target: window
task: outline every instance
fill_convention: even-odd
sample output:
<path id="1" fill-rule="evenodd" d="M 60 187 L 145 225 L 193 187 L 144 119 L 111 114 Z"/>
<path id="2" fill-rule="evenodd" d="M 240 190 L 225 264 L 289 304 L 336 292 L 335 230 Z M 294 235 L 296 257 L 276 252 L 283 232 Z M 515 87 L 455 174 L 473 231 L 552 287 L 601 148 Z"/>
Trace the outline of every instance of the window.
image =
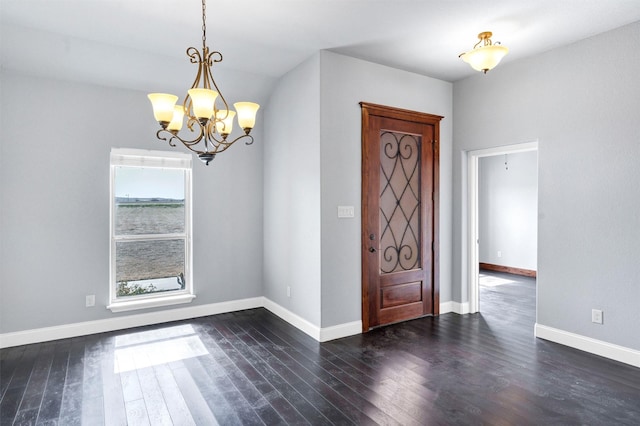
<path id="1" fill-rule="evenodd" d="M 113 312 L 190 302 L 194 298 L 191 269 L 191 155 L 182 153 L 113 148 L 111 152 L 111 179 L 110 210 L 111 228 L 110 275 L 110 308 Z"/>

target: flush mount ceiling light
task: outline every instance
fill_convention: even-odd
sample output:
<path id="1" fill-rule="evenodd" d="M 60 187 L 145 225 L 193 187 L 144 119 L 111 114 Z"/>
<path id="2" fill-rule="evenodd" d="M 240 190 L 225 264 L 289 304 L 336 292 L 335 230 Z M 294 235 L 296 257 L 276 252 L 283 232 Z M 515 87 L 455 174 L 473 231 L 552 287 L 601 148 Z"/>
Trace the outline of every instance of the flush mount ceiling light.
<path id="1" fill-rule="evenodd" d="M 226 101 L 213 78 L 211 68 L 213 64 L 222 61 L 222 54 L 217 51 L 210 52 L 206 42 L 206 1 L 202 0 L 202 53 L 196 47 L 189 47 L 186 52 L 191 63 L 198 64 L 198 70 L 195 80 L 186 95 L 182 105 L 176 105 L 179 96 L 162 93 L 152 93 L 148 95 L 153 107 L 154 116 L 162 128 L 156 133 L 157 138 L 168 142 L 171 146 L 175 147 L 175 140 L 180 141 L 186 148 L 195 153 L 207 165 L 219 153 L 223 152 L 239 139 L 247 138 L 247 145 L 253 144 L 253 137 L 250 133 L 255 124 L 255 118 L 259 105 L 251 102 L 238 102 L 234 104 L 235 111 L 230 111 Z M 244 130 L 244 134 L 234 139 L 228 138 L 232 130 L 233 120 L 236 115 L 240 127 Z M 189 131 L 196 134 L 193 139 L 183 138 L 177 134 L 182 128 L 185 114 Z"/>
<path id="2" fill-rule="evenodd" d="M 460 54 L 459 57 L 477 71 L 481 71 L 486 74 L 487 72 L 495 67 L 508 52 L 508 48 L 503 46 L 498 42 L 494 43 L 491 40 L 492 32 L 483 32 L 478 34 L 479 42 L 474 45 L 473 49 L 465 53 Z"/>

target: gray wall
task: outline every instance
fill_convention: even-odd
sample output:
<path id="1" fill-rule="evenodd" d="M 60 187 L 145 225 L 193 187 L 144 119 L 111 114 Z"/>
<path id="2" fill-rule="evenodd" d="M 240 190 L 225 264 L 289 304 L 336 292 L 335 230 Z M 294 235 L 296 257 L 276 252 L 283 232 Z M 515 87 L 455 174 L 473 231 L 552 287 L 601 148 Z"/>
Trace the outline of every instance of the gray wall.
<path id="1" fill-rule="evenodd" d="M 479 261 L 483 263 L 533 270 L 537 269 L 537 151 L 514 153 L 479 158 L 478 179 L 478 207 Z"/>
<path id="2" fill-rule="evenodd" d="M 635 349 L 640 349 L 640 308 L 640 213 L 640 168 L 637 163 L 640 158 L 640 83 L 640 22 L 537 56 L 498 67 L 485 75 L 479 75 L 454 83 L 454 150 L 453 177 L 454 199 L 454 299 L 466 302 L 464 226 L 466 220 L 464 151 L 537 140 L 539 144 L 538 299 L 537 322 L 543 325 Z M 603 309 L 604 325 L 591 324 L 591 308 Z"/>
<path id="3" fill-rule="evenodd" d="M 321 159 L 322 207 L 322 327 L 361 320 L 361 253 L 360 249 L 361 215 L 361 109 L 358 103 L 362 101 L 441 115 L 445 117 L 440 124 L 440 298 L 442 302 L 451 301 L 451 186 L 452 84 L 447 82 L 371 63 L 326 51 L 321 53 Z M 337 219 L 337 209 L 339 205 L 355 205 L 355 219 Z"/>
<path id="4" fill-rule="evenodd" d="M 85 84 L 25 76 L 3 69 L 0 75 L 2 137 L 0 163 L 1 196 L 0 239 L 0 333 L 110 318 L 131 313 L 114 314 L 105 308 L 108 303 L 109 258 L 109 154 L 111 146 L 167 150 L 174 149 L 155 138 L 156 127 L 146 93 Z M 219 156 L 207 167 L 194 159 L 193 175 L 194 284 L 197 296 L 191 305 L 198 305 L 262 295 L 262 136 L 257 128 L 256 143 L 249 147 L 240 143 Z M 96 307 L 85 309 L 85 297 L 89 294 L 96 294 Z M 38 108 L 38 114 L 31 112 L 33 104 Z"/>
<path id="5" fill-rule="evenodd" d="M 268 104 L 265 123 L 264 182 L 264 296 L 315 325 L 320 326 L 320 262 L 320 108 L 319 55 L 316 54 L 280 79 L 275 87 Z M 287 298 L 287 287 L 292 290 Z"/>

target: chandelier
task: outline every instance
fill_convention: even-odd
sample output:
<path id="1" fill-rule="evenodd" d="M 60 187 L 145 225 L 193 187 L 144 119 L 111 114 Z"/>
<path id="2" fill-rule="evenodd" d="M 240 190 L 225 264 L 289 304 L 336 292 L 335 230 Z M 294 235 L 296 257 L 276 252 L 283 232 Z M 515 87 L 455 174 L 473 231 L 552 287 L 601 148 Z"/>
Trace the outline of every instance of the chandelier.
<path id="1" fill-rule="evenodd" d="M 474 45 L 473 49 L 468 52 L 463 53 L 459 55 L 462 60 L 470 64 L 471 67 L 476 70 L 485 73 L 495 67 L 508 52 L 508 48 L 503 46 L 498 41 L 494 44 L 491 40 L 492 32 L 483 32 L 478 34 L 479 42 Z"/>
<path id="2" fill-rule="evenodd" d="M 192 64 L 198 64 L 198 73 L 182 104 L 177 106 L 178 96 L 162 93 L 152 93 L 147 96 L 152 104 L 154 116 L 161 127 L 156 134 L 157 138 L 168 142 L 170 146 L 175 147 L 175 141 L 179 141 L 188 149 L 196 154 L 207 166 L 216 154 L 224 151 L 240 139 L 246 139 L 247 146 L 254 142 L 250 133 L 255 124 L 255 118 L 259 105 L 251 102 L 238 102 L 234 104 L 235 111 L 230 110 L 213 77 L 211 69 L 213 64 L 222 61 L 222 54 L 217 51 L 210 52 L 206 42 L 206 1 L 202 0 L 202 53 L 196 47 L 189 47 L 186 52 Z M 244 134 L 233 139 L 228 137 L 232 131 L 234 119 L 236 115 L 240 127 L 244 130 Z M 192 139 L 178 135 L 184 123 L 185 114 L 187 126 L 192 135 Z"/>

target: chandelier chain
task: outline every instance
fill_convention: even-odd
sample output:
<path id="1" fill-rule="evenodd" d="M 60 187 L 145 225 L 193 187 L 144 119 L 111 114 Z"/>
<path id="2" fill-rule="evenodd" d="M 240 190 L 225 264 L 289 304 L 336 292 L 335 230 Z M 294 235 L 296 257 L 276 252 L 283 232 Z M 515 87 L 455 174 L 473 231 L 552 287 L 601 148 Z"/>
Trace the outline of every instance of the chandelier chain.
<path id="1" fill-rule="evenodd" d="M 203 44 L 203 48 L 206 47 L 206 0 L 202 0 L 202 28 L 203 34 L 202 38 Z"/>

